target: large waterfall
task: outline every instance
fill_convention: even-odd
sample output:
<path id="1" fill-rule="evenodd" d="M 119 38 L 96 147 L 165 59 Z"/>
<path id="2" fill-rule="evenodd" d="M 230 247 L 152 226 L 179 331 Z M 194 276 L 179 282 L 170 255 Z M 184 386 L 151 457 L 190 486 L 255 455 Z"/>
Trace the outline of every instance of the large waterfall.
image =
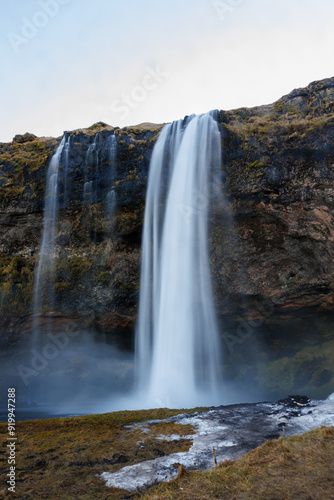
<path id="1" fill-rule="evenodd" d="M 136 361 L 139 390 L 146 405 L 180 407 L 219 403 L 221 350 L 211 284 L 208 242 L 208 215 L 211 193 L 216 188 L 220 189 L 221 153 L 221 137 L 213 112 L 203 115 L 190 117 L 164 127 L 155 146 L 151 160 L 147 193 L 143 237 L 139 319 L 136 335 Z"/>

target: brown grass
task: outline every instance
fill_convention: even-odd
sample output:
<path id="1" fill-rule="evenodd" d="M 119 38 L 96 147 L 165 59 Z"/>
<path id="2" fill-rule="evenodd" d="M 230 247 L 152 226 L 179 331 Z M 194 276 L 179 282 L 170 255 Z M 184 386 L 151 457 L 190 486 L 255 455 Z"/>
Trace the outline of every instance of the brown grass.
<path id="1" fill-rule="evenodd" d="M 182 439 L 176 442 L 157 440 L 157 436 L 175 434 L 185 436 L 195 432 L 191 426 L 183 426 L 174 422 L 156 422 L 142 427 L 134 424 L 153 419 L 164 419 L 177 414 L 179 410 L 160 409 L 134 412 L 123 412 L 74 418 L 32 421 L 17 423 L 17 452 L 16 497 L 20 499 L 107 499 L 144 498 L 148 500 L 169 499 L 190 499 L 203 500 L 221 498 L 232 500 L 334 500 L 334 479 L 333 475 L 334 453 L 334 428 L 323 427 L 301 436 L 295 436 L 289 439 L 281 437 L 276 441 L 269 441 L 234 462 L 227 461 L 210 471 L 189 472 L 180 463 L 177 478 L 169 483 L 154 486 L 145 491 L 134 493 L 107 487 L 99 477 L 102 472 L 115 472 L 124 466 L 152 459 L 160 455 L 189 450 L 192 441 Z M 8 469 L 6 452 L 2 451 L 3 466 L 0 470 L 1 474 L 0 498 L 10 498 L 6 485 Z M 0 424 L 0 439 L 5 446 L 7 438 L 7 424 Z M 197 410 L 186 410 L 190 413 Z"/>
<path id="2" fill-rule="evenodd" d="M 163 419 L 179 414 L 180 410 L 157 409 L 145 411 L 123 412 L 74 418 L 29 421 L 16 423 L 17 446 L 16 483 L 16 497 L 24 499 L 114 499 L 127 497 L 124 491 L 106 487 L 105 482 L 97 476 L 103 472 L 114 472 L 125 466 L 181 451 L 187 451 L 192 444 L 191 440 L 182 439 L 178 441 L 156 440 L 156 436 L 175 434 L 185 436 L 193 433 L 193 427 L 173 423 L 155 423 L 150 427 L 145 425 L 145 431 L 131 424 L 152 419 Z M 2 451 L 0 456 L 3 460 L 0 471 L 1 482 L 0 491 L 0 498 L 9 498 L 10 494 L 5 487 L 7 479 L 8 467 L 6 454 L 7 434 L 7 424 L 0 424 L 0 439 L 2 443 Z M 184 411 L 190 414 L 200 409 Z"/>
<path id="3" fill-rule="evenodd" d="M 187 499 L 205 500 L 214 499 L 243 500 L 329 500 L 334 499 L 334 428 L 323 427 L 301 436 L 295 436 L 289 439 L 281 437 L 276 441 L 269 441 L 234 462 L 225 462 L 209 472 L 188 472 L 182 471 L 181 477 L 171 483 L 153 487 L 144 498 L 148 500 L 169 499 Z"/>

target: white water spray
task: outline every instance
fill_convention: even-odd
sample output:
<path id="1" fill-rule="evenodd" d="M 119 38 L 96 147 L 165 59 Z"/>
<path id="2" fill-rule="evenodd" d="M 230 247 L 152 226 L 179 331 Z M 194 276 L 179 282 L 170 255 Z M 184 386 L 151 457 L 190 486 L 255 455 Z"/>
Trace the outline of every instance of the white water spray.
<path id="1" fill-rule="evenodd" d="M 214 187 L 221 186 L 221 138 L 218 126 L 212 114 L 208 113 L 171 124 L 164 127 L 153 151 L 148 184 L 143 235 L 141 284 L 139 317 L 136 340 L 137 375 L 144 405 L 182 407 L 203 404 L 217 404 L 221 403 L 220 376 L 221 350 L 211 284 L 208 245 L 208 213 L 212 184 L 215 177 Z"/>

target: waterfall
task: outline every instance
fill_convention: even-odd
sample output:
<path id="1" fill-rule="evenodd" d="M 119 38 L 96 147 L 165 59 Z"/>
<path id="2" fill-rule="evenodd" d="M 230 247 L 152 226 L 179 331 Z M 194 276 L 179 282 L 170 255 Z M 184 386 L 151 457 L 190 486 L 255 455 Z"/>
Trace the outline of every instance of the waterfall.
<path id="1" fill-rule="evenodd" d="M 36 344 L 38 340 L 39 330 L 39 320 L 38 316 L 45 310 L 49 311 L 54 308 L 55 297 L 54 293 L 55 271 L 55 247 L 58 219 L 58 179 L 59 169 L 63 151 L 67 146 L 70 140 L 64 136 L 50 162 L 47 173 L 45 197 L 43 228 L 38 265 L 34 285 L 34 302 L 33 306 L 34 318 L 33 332 L 34 343 Z"/>
<path id="2" fill-rule="evenodd" d="M 71 137 L 69 136 L 64 146 L 64 156 L 63 160 L 64 166 L 64 200 L 63 205 L 65 209 L 68 205 L 69 197 L 69 190 L 70 186 L 68 186 L 69 172 L 69 153 L 71 145 Z"/>
<path id="3" fill-rule="evenodd" d="M 102 180 L 103 182 L 103 187 L 107 192 L 104 205 L 105 211 L 107 218 L 108 224 L 111 228 L 112 220 L 116 205 L 116 194 L 114 189 L 114 185 L 116 174 L 116 170 L 117 140 L 114 134 L 109 135 L 104 142 L 102 137 L 98 132 L 94 138 L 93 143 L 89 145 L 86 154 L 85 162 L 84 179 L 83 199 L 84 205 L 92 205 L 98 202 L 98 191 Z M 89 227 L 92 223 L 92 217 L 90 213 L 87 222 Z M 103 172 L 100 172 L 100 165 L 104 165 Z M 96 225 L 95 219 L 93 224 Z M 93 230 L 96 231 L 96 226 Z"/>
<path id="4" fill-rule="evenodd" d="M 110 221 L 115 210 L 116 204 L 116 194 L 114 189 L 112 189 L 107 193 L 106 202 L 106 212 Z"/>
<path id="5" fill-rule="evenodd" d="M 111 225 L 114 213 L 116 206 L 116 193 L 113 186 L 116 179 L 116 170 L 115 166 L 116 164 L 117 146 L 117 142 L 116 135 L 113 134 L 108 137 L 107 142 L 107 149 L 108 151 L 110 168 L 108 170 L 108 179 L 107 177 L 108 190 L 106 198 L 106 212 L 109 226 Z"/>
<path id="6" fill-rule="evenodd" d="M 141 281 L 139 315 L 136 337 L 136 365 L 140 391 L 150 406 L 161 405 L 179 407 L 219 403 L 221 349 L 211 284 L 208 243 L 208 215 L 212 188 L 220 190 L 221 182 L 221 137 L 213 112 L 188 118 L 164 127 L 154 148 L 151 161 L 147 191 L 143 235 Z"/>
<path id="7" fill-rule="evenodd" d="M 38 359 L 42 365 L 55 358 L 59 349 L 48 351 L 55 333 L 59 327 L 55 319 L 56 301 L 55 285 L 57 280 L 56 261 L 58 250 L 61 255 L 60 267 L 62 279 L 65 275 L 62 265 L 66 258 L 71 256 L 65 243 L 64 247 L 57 246 L 58 227 L 62 221 L 59 217 L 59 213 L 70 222 L 73 215 L 68 209 L 69 205 L 78 203 L 77 196 L 79 181 L 83 181 L 83 198 L 85 225 L 90 232 L 89 237 L 96 241 L 96 231 L 98 219 L 101 215 L 101 206 L 105 209 L 108 222 L 115 209 L 116 197 L 114 192 L 117 144 L 115 134 L 96 134 L 84 153 L 84 170 L 77 169 L 77 147 L 72 136 L 65 134 L 51 160 L 47 170 L 44 209 L 43 227 L 38 260 L 36 265 L 33 298 L 33 319 L 31 343 L 31 351 L 32 359 Z M 29 397 L 31 401 L 42 401 L 47 397 L 48 388 L 42 376 L 29 380 Z M 87 145 L 85 136 L 81 142 Z M 84 178 L 79 179 L 81 171 Z M 102 259 L 96 263 L 101 266 Z M 57 362 L 61 362 L 61 355 Z"/>
<path id="8" fill-rule="evenodd" d="M 84 183 L 83 198 L 84 204 L 92 204 L 93 202 L 93 182 L 91 181 L 87 181 Z"/>
<path id="9" fill-rule="evenodd" d="M 93 142 L 88 148 L 86 153 L 85 164 L 85 170 L 84 185 L 83 198 L 85 204 L 91 204 L 96 203 L 97 199 L 97 192 L 96 194 L 97 186 L 98 176 L 97 172 L 98 168 L 99 155 L 97 147 L 97 143 L 100 135 L 96 134 Z M 93 169 L 95 169 L 95 174 L 93 177 Z"/>

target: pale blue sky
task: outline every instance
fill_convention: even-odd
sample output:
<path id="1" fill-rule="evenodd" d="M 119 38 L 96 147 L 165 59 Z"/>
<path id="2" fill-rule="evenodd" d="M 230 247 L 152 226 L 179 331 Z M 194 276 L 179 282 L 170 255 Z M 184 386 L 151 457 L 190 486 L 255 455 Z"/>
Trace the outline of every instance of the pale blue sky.
<path id="1" fill-rule="evenodd" d="M 60 136 L 63 131 L 88 126 L 101 120 L 118 127 L 148 121 L 161 123 L 182 117 L 186 114 L 205 112 L 212 108 L 225 109 L 270 103 L 297 87 L 304 86 L 314 80 L 333 76 L 334 18 L 334 1 L 328 0 L 192 0 L 152 1 L 118 0 L 2 0 L 0 26 L 0 55 L 1 59 L 0 80 L 0 141 L 10 141 L 16 133 L 32 132 L 37 135 Z"/>

